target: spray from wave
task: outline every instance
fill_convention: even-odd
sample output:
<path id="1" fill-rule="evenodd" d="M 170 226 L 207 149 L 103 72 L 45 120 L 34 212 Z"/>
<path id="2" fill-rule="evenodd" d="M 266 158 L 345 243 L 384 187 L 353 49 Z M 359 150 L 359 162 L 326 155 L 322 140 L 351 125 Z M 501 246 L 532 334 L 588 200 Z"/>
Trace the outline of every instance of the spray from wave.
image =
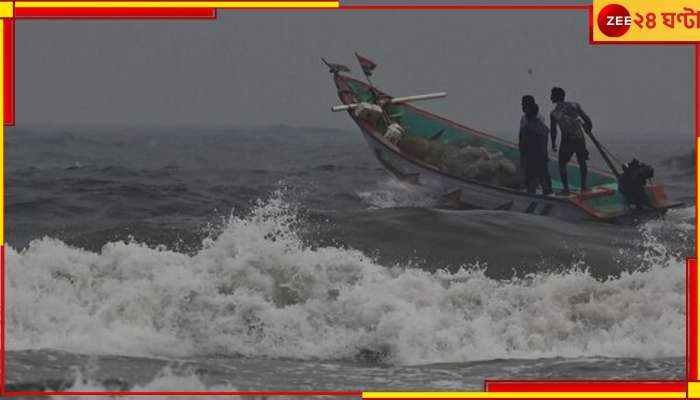
<path id="1" fill-rule="evenodd" d="M 427 190 L 414 186 L 406 184 L 395 179 L 387 179 L 378 182 L 377 187 L 370 191 L 357 192 L 359 198 L 372 209 L 377 209 L 399 207 L 433 207 L 439 205 L 442 201 Z"/>
<path id="2" fill-rule="evenodd" d="M 58 391 L 64 393 L 60 395 L 53 395 L 49 397 L 57 400 L 100 399 L 104 397 L 103 392 L 113 392 L 128 393 L 119 397 L 125 399 L 134 399 L 143 398 L 143 395 L 129 395 L 133 392 L 148 393 L 149 398 L 166 400 L 171 399 L 185 399 L 220 398 L 221 396 L 205 394 L 213 392 L 241 392 L 238 388 L 230 384 L 208 385 L 194 372 L 174 372 L 169 366 L 162 370 L 149 382 L 131 386 L 119 380 L 103 380 L 97 379 L 77 369 L 73 369 L 73 379 L 66 387 L 58 388 L 51 391 Z M 266 400 L 270 396 L 258 395 L 227 395 L 228 399 L 249 400 Z M 301 399 L 301 396 L 282 396 L 276 395 L 274 399 L 288 400 Z M 306 399 L 311 398 L 340 398 L 335 396 L 302 396 Z M 181 393 L 169 395 L 163 392 L 193 392 L 198 394 L 185 395 Z M 92 393 L 87 395 L 82 393 Z"/>
<path id="3" fill-rule="evenodd" d="M 434 273 L 400 266 L 382 266 L 359 251 L 331 246 L 316 248 L 306 245 L 297 233 L 302 222 L 293 208 L 279 195 L 257 205 L 247 217 L 232 217 L 220 235 L 204 241 L 201 250 L 191 255 L 131 242 L 110 242 L 99 252 L 84 251 L 50 238 L 35 240 L 24 250 L 7 249 L 8 350 L 51 348 L 91 354 L 145 355 L 173 357 L 219 353 L 255 357 L 338 360 L 359 358 L 401 365 L 511 358 L 602 356 L 623 357 L 675 357 L 684 355 L 685 299 L 685 269 L 681 259 L 652 250 L 640 259 L 640 269 L 601 282 L 586 272 L 587 265 L 575 265 L 565 272 L 533 274 L 505 281 L 488 279 L 481 264 L 467 264 L 455 273 L 440 271 Z M 653 250 L 657 243 L 651 233 L 645 246 Z"/>
<path id="4" fill-rule="evenodd" d="M 89 392 L 93 393 L 98 392 L 203 392 L 207 391 L 226 392 L 234 392 L 238 391 L 235 387 L 228 385 L 207 386 L 195 373 L 177 373 L 168 367 L 158 373 L 150 382 L 139 385 L 130 386 L 118 380 L 111 380 L 103 381 L 91 377 L 89 373 L 87 375 L 76 368 L 73 369 L 73 380 L 66 388 L 58 388 L 57 391 L 68 393 L 75 392 Z M 65 394 L 52 396 L 52 398 L 59 399 L 74 399 L 81 398 L 81 395 L 77 395 Z M 167 399 L 174 398 L 177 396 L 159 395 L 152 395 L 156 398 Z M 243 399 L 239 396 L 230 396 L 234 399 Z M 199 398 L 196 396 L 187 396 L 186 398 Z M 127 395 L 125 398 L 132 397 Z"/>

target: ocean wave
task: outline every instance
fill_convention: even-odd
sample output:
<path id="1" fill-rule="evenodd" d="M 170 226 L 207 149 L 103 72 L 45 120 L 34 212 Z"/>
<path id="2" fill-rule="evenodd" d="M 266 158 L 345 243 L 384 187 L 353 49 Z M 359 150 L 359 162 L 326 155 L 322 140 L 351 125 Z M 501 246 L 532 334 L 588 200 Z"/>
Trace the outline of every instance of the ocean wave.
<path id="1" fill-rule="evenodd" d="M 696 161 L 696 151 L 694 148 L 693 150 L 685 154 L 669 158 L 663 161 L 662 165 L 669 167 L 675 168 L 675 169 L 689 173 L 694 173 L 695 169 Z"/>
<path id="2" fill-rule="evenodd" d="M 36 239 L 24 250 L 7 249 L 7 350 L 50 348 L 93 354 L 149 355 L 174 357 L 219 353 L 242 356 L 324 360 L 355 359 L 404 365 L 514 358 L 605 356 L 618 357 L 679 357 L 685 353 L 685 270 L 683 261 L 663 249 L 654 234 L 668 222 L 655 222 L 643 227 L 646 252 L 639 253 L 640 269 L 604 280 L 595 279 L 582 262 L 559 273 L 538 273 L 507 280 L 490 279 L 479 262 L 467 263 L 457 272 L 430 272 L 399 265 L 381 265 L 360 251 L 332 246 L 314 247 L 306 245 L 297 232 L 303 221 L 280 194 L 260 203 L 245 217 L 231 217 L 220 235 L 205 240 L 200 251 L 190 255 L 134 242 L 110 242 L 97 253 L 75 248 L 53 238 Z"/>
<path id="3" fill-rule="evenodd" d="M 229 384 L 209 385 L 205 384 L 195 372 L 183 373 L 174 372 L 170 367 L 166 367 L 155 376 L 150 382 L 138 385 L 130 385 L 118 379 L 101 380 L 93 378 L 76 368 L 73 373 L 74 379 L 70 382 L 60 383 L 60 388 L 46 388 L 46 391 L 59 391 L 65 394 L 54 394 L 49 397 L 58 400 L 97 399 L 103 398 L 102 392 L 117 392 L 128 393 L 132 392 L 149 393 L 149 398 L 160 399 L 191 399 L 214 398 L 221 397 L 213 395 L 207 396 L 204 392 L 240 392 L 235 386 Z M 264 400 L 267 396 L 247 395 L 228 395 L 228 399 L 253 400 Z M 119 397 L 125 399 L 133 399 L 142 398 L 142 395 L 131 395 L 127 394 Z M 177 394 L 169 395 L 162 392 L 190 392 L 199 393 L 189 395 Z M 279 399 L 294 399 L 294 396 L 283 396 Z M 91 393 L 86 395 L 80 393 Z"/>

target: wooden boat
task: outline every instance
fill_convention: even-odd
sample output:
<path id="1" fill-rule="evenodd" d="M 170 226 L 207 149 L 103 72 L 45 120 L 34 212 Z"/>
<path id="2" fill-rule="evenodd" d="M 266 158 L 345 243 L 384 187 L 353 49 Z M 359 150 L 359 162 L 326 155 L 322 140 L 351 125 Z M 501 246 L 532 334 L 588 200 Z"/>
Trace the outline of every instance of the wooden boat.
<path id="1" fill-rule="evenodd" d="M 373 121 L 357 117 L 351 110 L 349 115 L 359 127 L 377 159 L 386 170 L 398 179 L 409 184 L 423 187 L 431 193 L 444 199 L 446 205 L 453 208 L 501 210 L 548 216 L 570 221 L 590 220 L 616 222 L 664 214 L 669 209 L 683 204 L 668 201 L 663 186 L 659 183 L 644 183 L 644 205 L 640 208 L 630 205 L 619 188 L 617 175 L 606 171 L 589 167 L 588 180 L 591 192 L 579 192 L 580 178 L 577 164 L 573 162 L 568 165 L 568 173 L 572 194 L 567 196 L 529 194 L 525 190 L 490 184 L 449 173 L 445 169 L 403 151 L 384 136 L 387 128 L 387 121 Z M 508 159 L 515 165 L 519 164 L 519 150 L 516 144 L 443 118 L 405 103 L 386 105 L 385 110 L 392 119 L 399 118 L 409 135 L 430 139 L 436 136 L 444 143 L 467 140 L 478 144 L 490 153 L 497 153 Z M 340 101 L 346 105 L 362 102 L 374 103 L 377 97 L 390 96 L 366 83 L 343 74 L 349 70 L 345 67 L 337 68 L 329 64 Z M 557 162 L 553 157 L 548 164 L 554 190 L 561 189 Z"/>

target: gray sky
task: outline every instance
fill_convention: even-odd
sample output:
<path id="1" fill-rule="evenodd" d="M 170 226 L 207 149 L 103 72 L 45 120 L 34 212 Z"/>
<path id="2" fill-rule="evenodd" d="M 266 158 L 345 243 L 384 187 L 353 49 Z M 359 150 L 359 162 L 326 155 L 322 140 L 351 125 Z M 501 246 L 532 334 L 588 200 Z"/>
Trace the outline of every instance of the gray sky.
<path id="1" fill-rule="evenodd" d="M 17 26 L 17 125 L 29 124 L 76 125 L 183 125 L 240 126 L 280 124 L 353 128 L 346 115 L 330 113 L 329 107 L 337 102 L 333 86 L 320 57 L 350 65 L 355 75 L 361 74 L 352 54 L 356 50 L 379 63 L 374 83 L 394 96 L 446 90 L 449 98 L 420 104 L 425 108 L 474 127 L 493 132 L 512 132 L 519 117 L 520 95 L 532 92 L 545 113 L 552 109 L 547 96 L 553 84 L 566 88 L 569 99 L 580 102 L 594 120 L 597 130 L 646 134 L 693 135 L 693 51 L 691 46 L 589 46 L 586 11 L 395 11 L 221 11 L 216 21 L 18 21 Z"/>

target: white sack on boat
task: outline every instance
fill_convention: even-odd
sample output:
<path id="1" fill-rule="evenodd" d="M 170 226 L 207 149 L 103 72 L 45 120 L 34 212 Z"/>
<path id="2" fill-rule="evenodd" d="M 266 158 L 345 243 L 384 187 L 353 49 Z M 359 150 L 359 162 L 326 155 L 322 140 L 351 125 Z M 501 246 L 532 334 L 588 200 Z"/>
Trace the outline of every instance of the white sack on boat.
<path id="1" fill-rule="evenodd" d="M 354 108 L 353 113 L 355 117 L 365 120 L 371 123 L 375 124 L 381 120 L 383 116 L 383 110 L 379 105 L 366 102 L 361 102 L 358 106 Z"/>
<path id="2" fill-rule="evenodd" d="M 390 124 L 385 133 L 384 137 L 393 143 L 397 143 L 405 136 L 405 131 L 403 127 L 397 123 Z"/>

